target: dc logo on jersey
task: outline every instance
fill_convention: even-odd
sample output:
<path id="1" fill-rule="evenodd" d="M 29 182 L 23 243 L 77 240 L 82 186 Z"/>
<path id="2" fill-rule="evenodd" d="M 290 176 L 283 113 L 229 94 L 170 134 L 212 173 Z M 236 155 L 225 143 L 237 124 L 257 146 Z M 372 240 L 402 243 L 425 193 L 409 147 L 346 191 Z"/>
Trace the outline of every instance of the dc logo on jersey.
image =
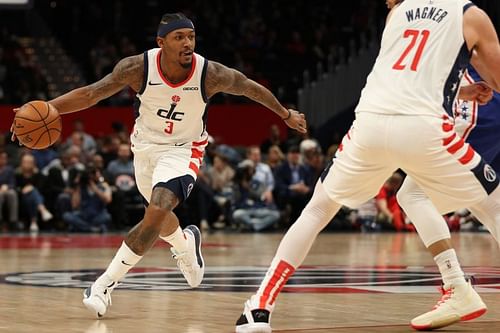
<path id="1" fill-rule="evenodd" d="M 496 179 L 496 173 L 490 165 L 486 164 L 485 163 L 484 170 L 484 175 L 485 179 L 489 182 L 494 182 Z"/>
<path id="2" fill-rule="evenodd" d="M 157 113 L 158 116 L 166 119 L 177 121 L 182 121 L 184 114 L 183 112 L 174 111 L 177 105 L 177 104 L 181 99 L 178 95 L 174 95 L 171 97 L 172 103 L 169 110 L 161 109 L 158 110 Z"/>

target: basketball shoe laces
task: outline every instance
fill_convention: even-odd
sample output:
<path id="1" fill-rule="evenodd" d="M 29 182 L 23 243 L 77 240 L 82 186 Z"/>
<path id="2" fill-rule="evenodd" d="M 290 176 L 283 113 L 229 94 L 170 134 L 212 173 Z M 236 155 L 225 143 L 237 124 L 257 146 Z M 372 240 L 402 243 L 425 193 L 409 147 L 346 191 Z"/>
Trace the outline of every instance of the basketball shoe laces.
<path id="1" fill-rule="evenodd" d="M 185 276 L 186 273 L 189 274 L 193 272 L 193 267 L 192 263 L 195 261 L 193 257 L 194 256 L 189 253 L 189 251 L 182 252 L 178 252 L 173 248 L 171 248 L 172 256 L 176 261 L 177 259 L 177 266 Z"/>
<path id="2" fill-rule="evenodd" d="M 440 299 L 437 303 L 433 308 L 432 310 L 435 310 L 444 304 L 449 300 L 450 300 L 454 293 L 454 289 L 455 288 L 451 287 L 448 289 L 444 289 L 443 287 L 439 287 L 438 289 L 442 295 Z"/>
<path id="3" fill-rule="evenodd" d="M 113 282 L 110 286 L 96 285 L 96 293 L 95 295 L 107 306 L 111 306 L 112 304 L 111 293 L 113 289 L 117 286 L 117 283 Z"/>

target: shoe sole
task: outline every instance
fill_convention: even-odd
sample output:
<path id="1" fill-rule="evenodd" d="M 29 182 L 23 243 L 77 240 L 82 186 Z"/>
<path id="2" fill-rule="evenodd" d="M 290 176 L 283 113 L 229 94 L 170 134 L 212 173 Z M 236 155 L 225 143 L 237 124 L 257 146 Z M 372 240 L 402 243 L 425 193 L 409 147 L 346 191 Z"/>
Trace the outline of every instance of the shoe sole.
<path id="1" fill-rule="evenodd" d="M 195 244 L 197 260 L 198 264 L 202 268 L 204 268 L 204 261 L 203 257 L 201 253 L 201 233 L 198 227 L 197 227 L 193 225 L 190 225 L 185 228 L 192 232 L 192 234 L 195 240 Z"/>
<path id="2" fill-rule="evenodd" d="M 467 321 L 475 319 L 483 315 L 487 310 L 487 308 L 483 308 L 465 315 L 460 317 L 458 316 L 439 321 L 435 321 L 430 324 L 426 325 L 417 325 L 411 324 L 412 328 L 419 331 L 425 331 L 437 329 L 448 326 L 461 321 Z"/>
<path id="3" fill-rule="evenodd" d="M 238 333 L 272 333 L 272 330 L 268 323 L 254 323 L 253 324 L 249 324 L 238 326 L 236 328 L 235 332 Z"/>

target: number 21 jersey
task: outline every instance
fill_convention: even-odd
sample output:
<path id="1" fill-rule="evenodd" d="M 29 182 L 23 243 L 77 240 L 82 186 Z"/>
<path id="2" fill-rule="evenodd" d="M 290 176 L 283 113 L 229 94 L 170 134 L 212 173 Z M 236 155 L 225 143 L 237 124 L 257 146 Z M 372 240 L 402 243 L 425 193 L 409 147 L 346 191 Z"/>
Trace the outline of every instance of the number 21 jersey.
<path id="1" fill-rule="evenodd" d="M 356 112 L 368 112 L 392 115 L 420 115 L 442 117 L 445 112 L 449 115 L 453 115 L 453 104 L 459 88 L 460 82 L 470 58 L 470 54 L 463 36 L 463 14 L 472 4 L 465 0 L 406 0 L 394 9 L 383 32 L 380 52 L 362 93 Z"/>

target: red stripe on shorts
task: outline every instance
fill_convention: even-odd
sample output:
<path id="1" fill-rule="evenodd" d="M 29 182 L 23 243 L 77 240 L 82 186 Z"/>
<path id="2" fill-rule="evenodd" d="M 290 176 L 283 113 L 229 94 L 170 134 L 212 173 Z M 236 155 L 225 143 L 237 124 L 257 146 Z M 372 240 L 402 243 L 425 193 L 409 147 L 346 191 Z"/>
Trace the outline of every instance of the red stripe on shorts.
<path id="1" fill-rule="evenodd" d="M 450 154 L 454 154 L 460 149 L 464 146 L 465 143 L 463 139 L 461 138 L 460 140 L 448 148 L 447 150 Z"/>
<path id="2" fill-rule="evenodd" d="M 457 135 L 456 133 L 453 133 L 453 135 L 447 138 L 443 139 L 443 146 L 446 146 L 450 144 Z"/>
<path id="3" fill-rule="evenodd" d="M 194 148 L 191 149 L 192 153 L 191 158 L 195 158 L 199 159 L 203 158 L 204 152 Z"/>
<path id="4" fill-rule="evenodd" d="M 270 300 L 269 304 L 272 305 L 280 292 L 292 274 L 294 273 L 295 269 L 292 265 L 282 260 L 281 260 L 274 271 L 273 275 L 265 287 L 263 295 L 260 297 L 259 308 L 264 309 L 266 308 L 266 303 Z"/>
<path id="5" fill-rule="evenodd" d="M 459 160 L 460 163 L 464 164 L 464 165 L 468 163 L 473 159 L 475 152 L 471 146 L 469 144 L 468 147 L 467 151 Z"/>
<path id="6" fill-rule="evenodd" d="M 442 127 L 443 131 L 448 132 L 453 130 L 454 126 L 451 124 L 447 123 L 443 123 Z"/>
<path id="7" fill-rule="evenodd" d="M 189 167 L 192 171 L 193 170 L 197 175 L 199 171 L 199 168 L 195 163 L 191 162 L 190 162 Z"/>
<path id="8" fill-rule="evenodd" d="M 208 143 L 208 139 L 206 139 L 206 140 L 198 142 L 192 142 L 192 145 L 195 146 L 202 146 L 207 144 Z"/>

